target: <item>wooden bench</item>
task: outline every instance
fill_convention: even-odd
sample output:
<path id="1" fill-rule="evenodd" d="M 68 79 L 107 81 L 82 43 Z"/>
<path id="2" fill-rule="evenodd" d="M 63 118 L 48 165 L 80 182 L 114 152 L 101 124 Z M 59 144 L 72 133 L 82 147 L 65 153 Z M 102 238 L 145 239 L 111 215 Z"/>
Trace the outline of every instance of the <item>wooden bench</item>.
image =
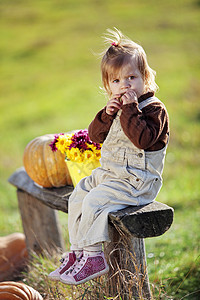
<path id="1" fill-rule="evenodd" d="M 160 236 L 166 232 L 170 227 L 173 221 L 173 209 L 166 205 L 155 201 L 147 205 L 139 206 L 131 206 L 117 212 L 110 213 L 109 218 L 111 243 L 105 245 L 105 250 L 110 269 L 109 279 L 106 281 L 110 296 L 121 296 L 121 299 L 151 299 L 151 295 L 147 270 L 145 253 L 144 238 Z M 33 182 L 27 174 L 24 168 L 20 168 L 9 178 L 9 182 L 17 187 L 18 202 L 24 231 L 29 252 L 33 251 L 39 254 L 43 252 L 44 250 L 51 254 L 53 250 L 65 249 L 58 218 L 57 211 L 58 210 L 68 213 L 68 200 L 70 195 L 73 190 L 73 186 L 68 186 L 57 188 L 43 188 Z"/>

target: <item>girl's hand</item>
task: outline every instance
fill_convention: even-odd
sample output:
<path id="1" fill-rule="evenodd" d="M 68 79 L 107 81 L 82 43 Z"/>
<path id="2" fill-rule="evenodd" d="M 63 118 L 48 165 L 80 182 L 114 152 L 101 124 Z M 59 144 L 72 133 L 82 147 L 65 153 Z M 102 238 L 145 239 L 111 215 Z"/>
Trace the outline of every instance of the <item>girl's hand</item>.
<path id="1" fill-rule="evenodd" d="M 136 92 L 133 90 L 128 90 L 128 91 L 124 93 L 124 94 L 121 98 L 121 99 L 123 103 L 124 104 L 122 105 L 131 103 L 135 102 L 138 102 L 138 98 Z"/>
<path id="2" fill-rule="evenodd" d="M 106 111 L 107 114 L 109 115 L 113 115 L 120 109 L 122 105 L 122 101 L 120 99 L 121 95 L 115 95 L 115 97 L 111 99 L 107 102 Z"/>

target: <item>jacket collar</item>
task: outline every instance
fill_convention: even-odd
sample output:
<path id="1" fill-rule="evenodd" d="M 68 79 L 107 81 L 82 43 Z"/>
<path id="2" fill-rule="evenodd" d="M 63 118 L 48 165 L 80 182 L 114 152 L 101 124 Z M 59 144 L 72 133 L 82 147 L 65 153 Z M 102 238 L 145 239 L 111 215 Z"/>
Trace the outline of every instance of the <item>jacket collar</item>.
<path id="1" fill-rule="evenodd" d="M 154 96 L 154 92 L 150 92 L 146 93 L 142 95 L 138 98 L 138 102 L 140 103 L 145 100 L 149 98 Z"/>

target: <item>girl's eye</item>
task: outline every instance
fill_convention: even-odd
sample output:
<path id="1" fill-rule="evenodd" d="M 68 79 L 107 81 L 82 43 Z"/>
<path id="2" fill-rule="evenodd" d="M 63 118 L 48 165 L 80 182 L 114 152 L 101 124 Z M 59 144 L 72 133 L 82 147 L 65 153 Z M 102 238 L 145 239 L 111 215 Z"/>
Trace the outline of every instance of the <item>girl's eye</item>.
<path id="1" fill-rule="evenodd" d="M 119 81 L 119 79 L 115 79 L 114 81 L 113 79 L 113 83 L 118 83 Z"/>
<path id="2" fill-rule="evenodd" d="M 132 75 L 128 77 L 130 78 L 128 79 L 132 80 L 136 77 Z"/>

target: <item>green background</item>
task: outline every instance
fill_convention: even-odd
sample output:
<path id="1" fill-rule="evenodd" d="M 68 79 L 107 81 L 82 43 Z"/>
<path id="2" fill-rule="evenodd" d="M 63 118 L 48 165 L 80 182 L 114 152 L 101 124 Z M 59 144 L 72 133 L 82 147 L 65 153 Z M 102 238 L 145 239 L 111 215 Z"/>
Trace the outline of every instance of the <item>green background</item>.
<path id="1" fill-rule="evenodd" d="M 22 231 L 15 190 L 7 181 L 8 177 L 23 164 L 22 159 L 25 146 L 34 138 L 49 133 L 56 133 L 87 127 L 97 111 L 106 104 L 106 99 L 101 90 L 100 58 L 98 54 L 104 49 L 102 36 L 108 28 L 116 27 L 129 37 L 143 46 L 146 52 L 150 66 L 157 71 L 157 82 L 160 88 L 157 95 L 165 104 L 169 112 L 171 133 L 163 177 L 164 184 L 157 200 L 172 206 L 175 210 L 174 223 L 168 232 L 161 237 L 146 240 L 146 248 L 150 280 L 155 294 L 158 286 L 165 298 L 176 299 L 198 299 L 200 267 L 199 258 L 199 241 L 200 157 L 200 103 L 199 98 L 200 90 L 199 73 L 200 1 L 194 0 L 161 1 L 157 0 L 131 1 L 107 0 L 65 0 L 27 0 L 0 0 L 0 138 L 1 142 L 0 153 L 0 235 L 3 236 L 16 231 Z M 66 217 L 61 214 L 61 224 L 66 229 Z"/>

